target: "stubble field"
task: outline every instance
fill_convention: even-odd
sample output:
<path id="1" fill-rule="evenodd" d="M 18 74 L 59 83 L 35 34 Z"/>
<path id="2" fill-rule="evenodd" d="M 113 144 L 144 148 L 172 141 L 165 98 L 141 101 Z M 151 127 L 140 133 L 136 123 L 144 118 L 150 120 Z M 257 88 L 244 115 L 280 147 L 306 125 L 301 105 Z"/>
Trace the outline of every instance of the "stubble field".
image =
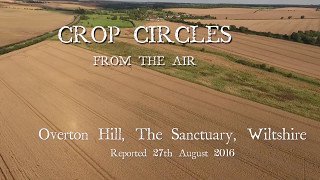
<path id="1" fill-rule="evenodd" d="M 45 33 L 59 28 L 72 22 L 74 18 L 74 15 L 61 13 L 52 11 L 36 10 L 17 9 L 9 8 L 0 8 L 0 27 L 1 31 L 0 42 L 0 47 L 3 46 L 25 40 L 34 37 L 38 36 Z"/>
<path id="2" fill-rule="evenodd" d="M 165 178 L 176 179 L 203 179 L 223 177 L 233 179 L 284 179 L 301 178 L 313 179 L 320 176 L 318 151 L 320 143 L 318 136 L 320 127 L 318 122 L 216 91 L 133 65 L 131 68 L 105 68 L 92 66 L 92 56 L 97 54 L 77 47 L 64 45 L 59 42 L 51 42 L 47 41 L 0 57 L 0 114 L 1 126 L 0 177 L 19 179 L 65 178 L 76 179 L 80 178 L 129 179 L 161 179 Z M 297 142 L 288 142 L 252 141 L 249 137 L 246 127 L 271 127 L 278 131 L 283 127 L 289 128 L 288 124 L 298 131 L 307 131 L 309 141 Z M 174 126 L 185 132 L 206 131 L 233 131 L 238 141 L 228 146 L 222 141 L 197 142 L 193 141 L 172 141 L 170 131 Z M 214 148 L 234 148 L 237 154 L 234 158 L 211 158 L 192 160 L 188 158 L 154 158 L 151 153 L 154 148 L 169 148 L 177 157 L 181 149 L 188 151 L 210 151 L 211 156 Z M 70 141 L 66 142 L 50 141 L 43 141 L 38 138 L 38 131 L 45 126 L 51 131 L 73 131 L 88 132 L 90 139 L 85 142 Z M 126 139 L 124 143 L 112 141 L 105 142 L 97 141 L 99 127 L 123 127 L 123 135 Z M 148 158 L 122 160 L 110 157 L 109 148 L 115 148 L 119 151 L 137 151 L 145 149 L 150 151 Z M 149 127 L 156 131 L 162 131 L 164 135 L 163 141 L 137 141 L 136 127 Z"/>
<path id="3" fill-rule="evenodd" d="M 40 6 L 52 8 L 65 9 L 76 9 L 80 8 L 85 9 L 98 9 L 98 5 L 97 5 L 93 3 L 87 2 L 65 1 L 48 1 L 43 4 Z"/>
<path id="4" fill-rule="evenodd" d="M 259 62 L 269 64 L 289 70 L 295 72 L 307 75 L 315 78 L 320 79 L 320 60 L 320 47 L 309 45 L 293 42 L 271 38 L 254 35 L 248 35 L 243 33 L 231 32 L 230 33 L 232 36 L 232 42 L 228 44 L 199 44 L 189 45 L 191 46 L 203 48 L 207 50 L 225 52 L 229 53 L 250 59 Z M 177 29 L 178 27 L 184 25 L 182 24 L 167 22 L 153 22 L 146 25 L 148 26 L 163 25 L 167 25 L 173 30 Z M 199 28 L 197 31 L 197 36 L 200 40 L 203 37 L 208 37 L 206 28 Z M 187 39 L 187 34 L 182 32 L 181 35 L 181 39 Z M 174 33 L 172 33 L 170 37 L 174 40 Z M 218 37 L 222 37 L 220 34 Z"/>
<path id="5" fill-rule="evenodd" d="M 262 9 L 240 8 L 221 8 L 205 9 L 183 8 L 173 8 L 171 9 L 166 9 L 164 10 L 176 12 L 181 12 L 189 14 L 198 15 L 202 16 L 209 15 L 216 17 L 219 20 L 225 20 L 226 18 L 230 20 L 248 20 L 252 19 L 267 20 L 273 19 L 274 20 L 278 20 L 282 17 L 285 19 L 292 15 L 292 19 L 300 19 L 302 15 L 306 18 L 315 19 L 320 19 L 320 11 L 318 11 L 314 8 L 288 8 L 266 9 Z"/>
<path id="6" fill-rule="evenodd" d="M 178 8 L 174 9 L 167 9 L 165 10 L 176 12 L 181 12 L 201 16 L 210 15 L 216 17 L 217 19 L 208 20 L 198 19 L 186 20 L 189 21 L 196 22 L 200 22 L 203 24 L 210 24 L 210 23 L 222 25 L 234 25 L 238 27 L 242 26 L 254 31 L 261 32 L 269 32 L 277 34 L 285 34 L 290 35 L 294 32 L 303 31 L 307 31 L 311 30 L 318 31 L 320 30 L 320 12 L 313 8 L 289 8 L 267 9 L 260 9 L 238 8 L 223 8 L 207 9 Z M 301 19 L 302 15 L 304 19 Z"/>
<path id="7" fill-rule="evenodd" d="M 185 21 L 196 22 L 200 22 L 203 24 L 218 24 L 223 26 L 234 25 L 238 27 L 242 27 L 241 26 L 249 28 L 251 30 L 259 32 L 270 32 L 274 34 L 281 34 L 286 35 L 284 34 L 291 35 L 293 32 L 304 31 L 302 32 L 311 30 L 316 31 L 320 31 L 320 19 L 292 19 L 288 20 L 289 19 L 285 20 L 187 20 Z"/>
<path id="8" fill-rule="evenodd" d="M 320 155 L 319 122 L 313 120 L 319 120 L 319 86 L 314 84 L 258 69 L 251 68 L 231 61 L 213 53 L 226 53 L 245 58 L 251 61 L 264 63 L 300 74 L 320 79 L 320 48 L 308 45 L 263 37 L 232 32 L 233 40 L 231 44 L 194 44 L 185 46 L 164 44 L 138 45 L 132 38 L 133 28 L 122 28 L 122 38 L 116 38 L 116 44 L 95 44 L 66 45 L 56 41 L 45 41 L 35 45 L 0 56 L 0 179 L 91 179 L 215 179 L 223 177 L 227 179 L 317 179 L 320 175 Z M 7 20 L 0 27 L 7 35 L 0 37 L 0 46 L 32 37 L 57 28 L 69 23 L 73 20 L 73 16 L 53 12 L 20 10 L 5 8 L 0 13 L 0 21 Z M 177 68 L 143 68 L 136 65 L 129 67 L 93 67 L 93 56 L 102 54 L 107 55 L 169 55 L 193 55 L 197 60 L 197 67 Z M 297 131 L 306 131 L 308 140 L 304 141 L 252 141 L 248 132 L 248 128 L 269 127 L 276 131 L 293 128 Z M 177 128 L 185 132 L 209 131 L 218 132 L 233 132 L 237 141 L 226 146 L 225 141 L 171 141 L 171 128 Z M 88 132 L 90 141 L 41 141 L 38 136 L 39 130 L 44 127 L 52 131 L 61 132 L 73 131 Z M 98 141 L 98 128 L 121 127 L 126 139 L 124 143 L 113 141 Z M 270 11 L 261 12 L 254 9 L 235 9 L 231 11 L 223 8 L 213 13 L 219 18 L 232 17 L 246 18 L 253 13 L 259 18 Z M 139 136 L 134 128 L 149 127 L 153 130 L 163 132 L 165 138 L 160 141 L 138 141 Z M 124 160 L 110 157 L 110 148 L 115 148 L 119 151 L 148 151 L 148 158 L 132 158 Z M 181 149 L 188 151 L 209 151 L 210 157 L 205 159 L 178 158 Z M 281 10 L 275 9 L 271 18 L 278 19 L 277 11 L 294 13 L 294 19 L 302 12 L 309 17 L 319 18 L 309 9 L 286 8 Z M 168 158 L 151 157 L 154 148 L 169 148 L 176 157 Z M 225 158 L 212 157 L 215 148 L 222 149 L 235 149 L 236 156 Z M 173 30 L 182 24 L 163 22 L 152 22 L 145 25 L 167 25 Z M 202 27 L 197 33 L 198 37 L 207 37 L 207 32 Z M 192 10 L 193 13 L 208 13 L 200 10 Z M 65 3 L 58 3 L 57 9 Z M 68 5 L 63 8 L 75 8 Z M 182 39 L 186 38 L 186 34 L 182 34 Z M 296 113 L 285 112 L 280 109 Z"/>

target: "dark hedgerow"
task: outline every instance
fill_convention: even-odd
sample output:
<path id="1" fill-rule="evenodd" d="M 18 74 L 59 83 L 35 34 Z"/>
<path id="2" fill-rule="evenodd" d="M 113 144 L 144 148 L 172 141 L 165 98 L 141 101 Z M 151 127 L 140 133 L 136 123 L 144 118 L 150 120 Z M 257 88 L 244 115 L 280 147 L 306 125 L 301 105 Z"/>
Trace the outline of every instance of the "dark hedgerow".
<path id="1" fill-rule="evenodd" d="M 275 72 L 275 68 L 271 66 L 268 70 L 270 72 Z"/>

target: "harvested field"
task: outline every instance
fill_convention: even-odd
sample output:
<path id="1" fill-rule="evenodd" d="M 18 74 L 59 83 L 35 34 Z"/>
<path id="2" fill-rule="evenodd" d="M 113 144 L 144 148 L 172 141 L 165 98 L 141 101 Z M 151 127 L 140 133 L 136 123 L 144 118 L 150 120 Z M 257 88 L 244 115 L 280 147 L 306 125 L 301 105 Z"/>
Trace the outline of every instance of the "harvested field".
<path id="1" fill-rule="evenodd" d="M 99 68 L 92 66 L 92 57 L 95 53 L 69 45 L 47 41 L 0 57 L 0 139 L 1 143 L 0 154 L 1 177 L 19 179 L 63 179 L 67 177 L 71 179 L 143 179 L 207 179 L 212 178 L 243 179 L 317 179 L 320 175 L 320 159 L 318 152 L 320 141 L 318 137 L 320 127 L 318 122 L 225 94 L 136 66 L 129 68 Z M 294 128 L 298 131 L 307 131 L 308 140 L 299 142 L 251 141 L 246 127 L 271 127 L 278 131 L 283 128 Z M 234 132 L 237 142 L 227 145 L 221 141 L 171 141 L 171 130 L 174 126 L 185 132 L 206 131 Z M 44 127 L 52 131 L 84 131 L 89 133 L 89 141 L 43 141 L 38 138 L 38 131 Z M 181 148 L 190 151 L 208 151 L 212 156 L 214 148 L 235 148 L 236 156 L 232 158 L 219 158 L 211 156 L 205 159 L 177 158 Z M 125 142 L 110 141 L 106 142 L 98 141 L 98 128 L 102 127 L 123 127 Z M 135 131 L 135 127 L 149 127 L 156 131 L 162 131 L 164 135 L 163 141 L 138 141 L 139 136 Z M 148 158 L 134 158 L 123 160 L 110 157 L 110 148 L 115 148 L 119 151 L 133 151 L 148 149 Z M 175 154 L 174 158 L 152 158 L 152 148 L 169 148 Z"/>
<path id="2" fill-rule="evenodd" d="M 59 28 L 63 26 L 72 22 L 75 16 L 51 11 L 37 10 L 12 9 L 10 8 L 0 8 L 0 22 L 4 22 L 0 24 L 1 33 L 0 40 L 0 47 L 6 45 L 10 44 L 31 38 Z"/>
<path id="3" fill-rule="evenodd" d="M 137 42 L 130 37 L 116 38 L 116 44 L 78 44 L 77 46 L 99 53 L 136 57 L 142 55 L 156 55 L 165 56 L 167 66 L 163 67 L 149 67 L 152 69 L 159 72 L 170 75 L 174 77 L 198 84 L 226 93 L 274 107 L 312 119 L 320 121 L 320 114 L 318 113 L 320 109 L 320 81 L 303 75 L 299 75 L 276 67 L 277 72 L 268 72 L 269 66 L 265 65 L 265 69 L 258 68 L 237 63 L 229 57 L 232 56 L 238 60 L 243 59 L 227 53 L 213 53 L 203 52 L 198 48 L 191 47 L 188 45 L 184 47 L 179 45 L 159 44 L 141 44 L 137 45 Z M 176 56 L 183 56 L 186 55 L 192 55 L 196 60 L 197 68 L 180 68 L 170 66 L 173 62 Z M 122 35 L 126 34 L 133 29 L 127 29 L 123 31 Z M 102 38 L 102 33 L 97 33 L 98 39 Z M 139 65 L 139 61 L 136 60 L 132 63 Z M 278 73 L 280 70 L 282 74 Z"/>
<path id="4" fill-rule="evenodd" d="M 295 72 L 307 75 L 315 78 L 320 79 L 320 47 L 303 44 L 294 42 L 270 38 L 260 36 L 243 34 L 243 33 L 230 32 L 233 38 L 232 43 L 228 44 L 195 44 L 189 46 L 199 47 L 203 47 L 208 50 L 225 52 L 237 55 L 259 62 L 268 64 L 286 69 Z M 166 25 L 170 27 L 173 31 L 182 24 L 166 22 L 154 22 L 146 25 L 146 26 L 153 25 Z M 197 37 L 207 37 L 207 30 L 203 28 L 199 28 L 197 32 Z M 186 40 L 186 34 L 181 33 L 181 37 L 185 37 Z M 173 40 L 174 33 L 170 34 Z"/>
<path id="5" fill-rule="evenodd" d="M 165 10 L 176 12 L 181 12 L 189 14 L 204 16 L 205 15 L 209 15 L 217 17 L 218 20 L 223 20 L 227 18 L 230 20 L 237 20 L 241 19 L 246 20 L 253 20 L 251 19 L 260 20 L 271 20 L 269 19 L 278 20 L 282 18 L 282 17 L 287 20 L 290 15 L 294 19 L 300 19 L 302 15 L 306 17 L 304 18 L 319 19 L 320 17 L 320 11 L 316 11 L 316 9 L 312 8 L 289 8 L 267 9 L 258 9 L 236 8 L 221 8 L 205 9 L 183 8 L 173 8 L 171 9 L 167 9 Z"/>
<path id="6" fill-rule="evenodd" d="M 76 9 L 80 8 L 85 9 L 97 9 L 98 7 L 97 8 L 96 4 L 88 2 L 81 2 L 63 1 L 47 1 L 41 6 L 46 7 L 52 8 L 67 9 Z"/>
<path id="7" fill-rule="evenodd" d="M 199 16 L 210 15 L 215 16 L 219 15 L 232 14 L 236 15 L 245 14 L 252 14 L 258 9 L 240 8 L 218 8 L 206 9 L 188 8 L 172 8 L 170 9 L 164 9 L 164 11 L 180 12 L 188 14 L 199 15 Z"/>
<path id="8" fill-rule="evenodd" d="M 249 30 L 251 30 L 259 32 L 270 32 L 276 34 L 284 34 L 291 35 L 293 32 L 314 30 L 315 31 L 320 31 L 320 19 L 293 19 L 289 20 L 188 20 L 186 21 L 196 22 L 200 22 L 203 24 L 210 24 L 210 23 L 222 25 L 234 25 L 238 27 L 244 26 L 245 27 L 249 28 Z"/>
<path id="9" fill-rule="evenodd" d="M 43 8 L 36 6 L 33 5 L 33 4 L 14 2 L 0 1 L 0 8 L 5 8 L 18 9 L 33 10 L 40 10 Z"/>

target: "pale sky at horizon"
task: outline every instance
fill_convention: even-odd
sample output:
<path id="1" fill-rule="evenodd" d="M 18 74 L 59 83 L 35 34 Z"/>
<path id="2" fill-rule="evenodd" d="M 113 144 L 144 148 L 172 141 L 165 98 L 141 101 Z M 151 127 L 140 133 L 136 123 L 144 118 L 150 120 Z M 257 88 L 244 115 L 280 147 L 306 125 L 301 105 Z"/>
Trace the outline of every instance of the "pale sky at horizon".
<path id="1" fill-rule="evenodd" d="M 167 2 L 186 3 L 217 3 L 236 4 L 281 4 L 304 5 L 309 5 L 313 4 L 314 5 L 318 5 L 320 4 L 320 0 L 258 0 L 260 1 L 254 0 L 112 0 L 114 1 L 118 1 L 137 2 Z"/>

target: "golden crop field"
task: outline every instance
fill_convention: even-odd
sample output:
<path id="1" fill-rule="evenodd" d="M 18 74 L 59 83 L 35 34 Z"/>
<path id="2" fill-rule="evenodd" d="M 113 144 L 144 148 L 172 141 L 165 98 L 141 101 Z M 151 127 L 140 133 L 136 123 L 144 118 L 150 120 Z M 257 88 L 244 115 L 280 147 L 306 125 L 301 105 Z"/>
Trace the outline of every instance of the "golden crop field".
<path id="1" fill-rule="evenodd" d="M 18 9 L 33 10 L 40 10 L 43 8 L 36 6 L 35 6 L 25 3 L 11 3 L 7 1 L 0 1 L 0 8 L 5 8 Z"/>
<path id="2" fill-rule="evenodd" d="M 206 24 L 233 25 L 240 27 L 242 26 L 254 31 L 261 32 L 270 32 L 276 34 L 290 35 L 294 32 L 311 30 L 318 31 L 320 30 L 320 12 L 313 8 L 289 8 L 267 9 L 260 9 L 238 8 L 225 8 L 203 9 L 176 8 L 172 9 L 167 9 L 165 10 L 176 12 L 182 12 L 184 13 L 202 16 L 209 15 L 216 17 L 217 19 L 206 20 L 202 19 L 188 19 L 185 21 L 197 22 L 201 22 L 202 24 Z M 300 18 L 303 16 L 303 19 Z"/>
<path id="3" fill-rule="evenodd" d="M 190 25 L 166 21 L 172 14 L 155 7 L 147 8 L 148 3 L 133 4 L 133 9 L 123 9 L 125 2 L 112 6 L 120 9 L 110 10 L 103 2 L 65 1 L 55 1 L 26 3 L 0 0 L 0 47 L 34 37 L 59 28 L 73 21 L 86 28 L 87 33 L 82 36 L 92 43 L 61 43 L 57 35 L 43 38 L 34 44 L 21 43 L 21 49 L 13 48 L 0 54 L 0 179 L 138 179 L 262 179 L 318 179 L 320 175 L 320 113 L 320 46 L 231 31 L 232 41 L 228 44 L 189 43 L 185 44 L 178 43 L 174 31 L 181 26 Z M 202 9 L 185 8 L 165 9 L 176 12 L 183 12 L 196 15 L 212 15 L 218 19 L 187 20 L 195 22 L 242 26 L 257 31 L 287 34 L 301 30 L 320 30 L 320 14 L 316 9 L 287 7 L 278 9 L 230 8 Z M 177 43 L 138 43 L 132 36 L 139 25 L 149 27 L 169 27 L 171 32 L 167 37 Z M 98 66 L 94 65 L 96 56 L 132 58 L 131 66 L 114 66 L 100 65 L 104 60 L 100 59 Z M 100 128 L 121 128 L 121 135 L 125 140 L 101 139 Z M 267 139 L 268 128 L 274 130 L 276 138 L 286 129 L 290 137 L 295 132 L 306 132 L 305 140 L 290 140 L 284 134 L 282 139 L 270 140 L 272 132 Z M 111 37 L 108 27 L 128 23 L 114 39 L 114 43 L 94 43 L 92 36 L 97 40 Z M 163 56 L 166 66 L 142 66 L 140 56 Z M 150 128 L 154 133 L 161 132 L 161 139 L 143 140 L 135 128 Z M 67 132 L 84 132 L 90 135 L 88 140 L 60 139 Z M 172 62 L 184 56 L 193 56 L 196 66 L 173 66 Z M 147 157 L 129 157 L 111 156 L 113 148 L 119 153 L 147 152 Z M 207 29 L 199 26 L 196 30 L 196 39 L 209 39 Z M 196 139 L 191 134 L 204 134 L 206 131 L 216 135 L 215 139 Z M 259 140 L 251 137 L 248 128 L 263 129 Z M 64 40 L 74 39 L 74 29 L 61 34 Z M 180 41 L 193 37 L 184 28 L 179 35 Z M 155 150 L 170 150 L 174 156 L 155 155 Z M 150 38 L 151 31 L 142 30 L 139 39 Z M 44 128 L 48 130 L 48 139 L 44 140 L 40 131 Z M 183 135 L 174 140 L 172 134 L 174 128 Z M 225 37 L 218 30 L 211 40 Z M 96 33 L 91 32 L 96 25 L 107 29 L 98 29 Z M 159 39 L 159 28 L 152 32 Z M 44 8 L 37 11 L 31 7 Z M 217 157 L 215 150 L 221 150 Z M 18 46 L 15 44 L 2 49 Z M 187 154 L 181 156 L 181 150 Z M 204 152 L 210 154 L 206 158 Z M 104 5 L 100 7 L 94 3 Z"/>
<path id="4" fill-rule="evenodd" d="M 278 20 L 282 18 L 286 19 L 290 16 L 292 16 L 292 19 L 300 19 L 302 15 L 306 17 L 304 18 L 319 19 L 320 17 L 320 11 L 316 11 L 316 9 L 314 8 L 287 8 L 269 9 L 265 9 L 231 8 L 221 8 L 205 9 L 183 8 L 174 8 L 170 9 L 166 9 L 164 10 L 176 12 L 181 12 L 189 14 L 205 16 L 203 15 L 209 15 L 217 17 L 218 20 L 225 20 L 226 18 L 230 20 L 241 20 L 239 19 L 248 20 L 255 19 L 264 20 L 268 20 L 272 19 L 274 20 Z"/>
<path id="5" fill-rule="evenodd" d="M 276 34 L 285 34 L 290 35 L 294 32 L 303 31 L 310 31 L 308 30 L 320 31 L 320 19 L 301 19 L 279 20 L 197 20 L 191 19 L 193 20 L 185 20 L 187 21 L 196 22 L 200 22 L 203 24 L 208 24 L 213 23 L 211 24 L 228 25 L 234 25 L 238 27 L 242 27 L 240 26 L 246 27 L 250 30 L 256 31 L 259 32 L 270 32 Z"/>
<path id="6" fill-rule="evenodd" d="M 67 1 L 48 1 L 41 6 L 46 7 L 54 8 L 69 9 L 75 9 L 79 8 L 86 9 L 95 9 L 99 8 L 92 3 L 84 2 Z"/>
<path id="7" fill-rule="evenodd" d="M 59 28 L 70 23 L 74 20 L 74 16 L 52 11 L 36 10 L 17 9 L 9 8 L 0 8 L 0 29 L 1 33 L 0 40 L 0 47 L 6 45 L 14 43 L 34 37 Z"/>
<path id="8" fill-rule="evenodd" d="M 302 117 L 210 89 L 137 66 L 106 69 L 92 66 L 91 56 L 98 54 L 84 49 L 56 42 L 45 41 L 41 43 L 0 57 L 0 88 L 1 154 L 0 165 L 2 169 L 0 176 L 22 179 L 26 177 L 33 179 L 47 179 L 68 177 L 72 179 L 82 178 L 97 179 L 139 179 L 143 178 L 154 179 L 208 179 L 221 176 L 233 179 L 260 178 L 285 178 L 304 177 L 300 170 L 305 164 L 308 178 L 320 177 L 318 149 L 320 145 L 318 135 L 319 123 Z M 169 159 L 152 157 L 141 159 L 120 160 L 109 156 L 105 149 L 116 148 L 120 151 L 151 149 L 158 147 L 168 147 L 177 154 L 183 148 L 188 151 L 199 151 L 214 147 L 229 148 L 224 142 L 214 141 L 210 142 L 172 141 L 169 137 L 171 127 L 179 127 L 180 131 L 192 132 L 198 129 L 219 131 L 228 130 L 236 133 L 240 141 L 231 146 L 237 150 L 236 158 L 222 158 L 218 160 L 214 158 L 192 160 L 192 159 L 174 157 Z M 270 126 L 280 129 L 288 124 L 295 128 L 307 131 L 309 140 L 297 143 L 280 143 L 253 141 L 247 135 L 248 124 L 253 127 Z M 84 142 L 77 141 L 63 142 L 52 141 L 38 142 L 37 131 L 43 127 L 47 127 L 54 131 L 85 131 L 94 136 L 92 140 Z M 127 140 L 123 143 L 112 141 L 108 143 L 94 140 L 98 127 L 122 127 Z M 149 127 L 163 132 L 165 136 L 162 141 L 138 141 L 133 127 Z M 236 170 L 230 174 L 230 169 Z M 119 174 L 119 169 L 124 172 Z"/>
<path id="9" fill-rule="evenodd" d="M 188 46 L 203 47 L 208 50 L 226 52 L 248 58 L 249 59 L 264 63 L 270 64 L 279 67 L 320 79 L 320 60 L 320 47 L 303 44 L 294 42 L 277 39 L 254 35 L 249 35 L 242 33 L 234 32 L 230 32 L 233 38 L 232 42 L 229 44 L 198 44 L 190 45 Z M 175 29 L 184 24 L 173 23 L 169 22 L 152 22 L 147 24 L 147 26 L 164 25 L 168 26 L 172 29 Z M 204 28 L 198 28 L 197 33 L 198 37 L 207 37 L 207 30 Z M 182 33 L 181 37 L 185 37 L 181 39 L 187 39 L 187 33 Z M 172 39 L 174 36 L 174 32 L 170 36 Z"/>

